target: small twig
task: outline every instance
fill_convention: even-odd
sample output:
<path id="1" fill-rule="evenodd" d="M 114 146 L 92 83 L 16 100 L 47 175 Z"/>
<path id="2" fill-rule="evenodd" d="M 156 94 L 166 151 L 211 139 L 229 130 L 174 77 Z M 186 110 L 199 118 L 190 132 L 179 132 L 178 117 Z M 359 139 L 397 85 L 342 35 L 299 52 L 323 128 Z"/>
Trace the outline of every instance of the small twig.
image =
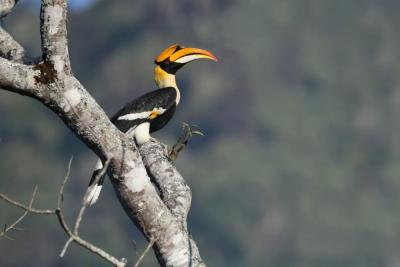
<path id="1" fill-rule="evenodd" d="M 134 241 L 136 240 L 132 240 L 135 254 L 137 257 L 138 259 L 140 256 L 137 249 L 138 247 L 136 242 Z"/>
<path id="2" fill-rule="evenodd" d="M 4 236 L 5 238 L 13 240 L 13 239 L 7 236 L 6 233 L 9 231 L 14 230 L 19 231 L 24 229 L 20 228 L 17 228 L 16 225 L 23 220 L 25 216 L 30 212 L 26 210 L 25 211 L 14 223 L 7 227 L 5 224 L 4 230 L 0 233 L 0 237 L 2 237 Z M 32 208 L 33 203 L 37 192 L 37 187 L 36 185 L 31 198 L 28 208 Z"/>
<path id="3" fill-rule="evenodd" d="M 20 208 L 24 210 L 30 212 L 28 213 L 41 214 L 46 215 L 55 214 L 55 210 L 45 209 L 38 209 L 32 208 L 14 200 L 1 193 L 0 194 L 0 199 L 2 199 L 8 203 L 12 205 Z"/>
<path id="4" fill-rule="evenodd" d="M 59 194 L 56 213 L 60 223 L 66 233 L 70 236 L 66 243 L 65 244 L 60 254 L 60 257 L 63 257 L 69 245 L 73 240 L 73 237 L 70 235 L 72 234 L 64 220 L 62 214 L 62 205 L 64 198 L 64 189 L 65 185 L 68 180 L 70 175 L 72 162 L 73 160 L 73 156 L 71 156 L 68 165 L 67 172 L 60 189 Z"/>
<path id="5" fill-rule="evenodd" d="M 14 241 L 15 239 L 8 236 L 9 235 L 4 234 L 3 237 L 7 239 L 7 240 Z"/>
<path id="6" fill-rule="evenodd" d="M 71 155 L 68 165 L 67 172 L 62 184 L 60 188 L 59 195 L 57 203 L 57 209 L 61 209 L 64 196 L 64 189 L 65 185 L 68 180 L 70 175 L 72 162 L 73 160 L 73 156 Z"/>
<path id="7" fill-rule="evenodd" d="M 72 237 L 70 237 L 65 244 L 59 256 L 62 257 L 64 257 L 65 254 L 67 249 L 69 246 L 74 240 Z"/>
<path id="8" fill-rule="evenodd" d="M 174 162 L 177 158 L 179 154 L 184 148 L 187 144 L 190 139 L 195 135 L 205 136 L 204 135 L 201 131 L 200 131 L 192 129 L 194 128 L 198 128 L 198 126 L 196 125 L 190 125 L 187 123 L 183 122 L 182 124 L 182 128 L 181 133 L 176 144 L 170 149 L 169 154 L 168 156 L 171 162 Z"/>
<path id="9" fill-rule="evenodd" d="M 72 162 L 73 160 L 73 156 L 71 156 L 68 165 L 67 172 L 60 189 L 57 204 L 57 208 L 56 213 L 60 223 L 66 233 L 70 236 L 60 254 L 60 257 L 63 257 L 69 244 L 73 241 L 73 239 L 69 232 L 71 232 L 70 231 L 62 216 L 62 205 L 64 198 L 64 187 L 70 176 Z"/>
<path id="10" fill-rule="evenodd" d="M 83 204 L 81 208 L 78 215 L 77 219 L 75 223 L 74 230 L 74 234 L 76 234 L 77 235 L 79 230 L 80 224 L 82 220 L 84 213 L 86 209 L 87 205 Z"/>
<path id="11" fill-rule="evenodd" d="M 135 263 L 134 267 L 138 267 L 143 260 L 145 256 L 154 244 L 155 242 L 155 238 L 151 238 L 151 239 L 148 245 L 145 250 L 141 255 L 137 262 Z"/>

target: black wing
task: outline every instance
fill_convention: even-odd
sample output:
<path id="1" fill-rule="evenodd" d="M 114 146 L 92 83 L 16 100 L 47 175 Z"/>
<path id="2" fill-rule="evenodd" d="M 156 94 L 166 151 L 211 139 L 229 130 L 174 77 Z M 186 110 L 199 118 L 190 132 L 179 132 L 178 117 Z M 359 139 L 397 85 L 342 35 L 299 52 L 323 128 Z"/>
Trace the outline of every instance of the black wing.
<path id="1" fill-rule="evenodd" d="M 166 88 L 158 89 L 143 95 L 137 98 L 130 102 L 115 114 L 112 116 L 111 120 L 116 127 L 122 132 L 126 132 L 130 129 L 142 123 L 147 121 L 151 121 L 170 110 L 171 108 L 175 108 L 176 102 L 177 93 L 175 88 L 171 87 Z M 157 109 L 161 113 L 157 115 Z"/>

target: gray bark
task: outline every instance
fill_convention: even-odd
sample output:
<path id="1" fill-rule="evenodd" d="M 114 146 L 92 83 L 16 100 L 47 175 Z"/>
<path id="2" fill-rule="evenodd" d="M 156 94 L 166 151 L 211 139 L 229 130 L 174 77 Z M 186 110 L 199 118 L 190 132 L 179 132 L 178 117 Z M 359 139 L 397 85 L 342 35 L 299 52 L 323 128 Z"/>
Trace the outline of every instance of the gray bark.
<path id="1" fill-rule="evenodd" d="M 66 0 L 42 0 L 41 11 L 41 22 L 42 60 L 38 63 L 30 65 L 22 63 L 26 56 L 24 50 L 4 29 L 0 29 L 0 88 L 37 99 L 57 114 L 79 139 L 81 140 L 103 160 L 109 159 L 110 163 L 108 172 L 120 202 L 129 217 L 145 235 L 150 240 L 154 240 L 154 249 L 161 266 L 204 266 L 195 243 L 189 236 L 186 222 L 187 214 L 190 208 L 191 198 L 190 189 L 176 169 L 171 164 L 165 155 L 163 145 L 154 140 L 145 144 L 138 150 L 131 137 L 122 133 L 112 124 L 103 110 L 72 73 L 68 51 L 67 32 L 66 23 L 67 19 Z M 2 1 L 0 11 L 2 17 L 10 12 L 16 1 Z M 159 190 L 153 184 L 148 173 L 152 176 Z"/>
<path id="2" fill-rule="evenodd" d="M 8 15 L 11 11 L 13 7 L 17 4 L 18 0 L 0 0 L 0 18 L 2 18 Z"/>
<path id="3" fill-rule="evenodd" d="M 187 226 L 186 223 L 187 217 L 190 207 L 192 196 L 190 188 L 174 166 L 172 166 L 168 158 L 168 152 L 166 147 L 154 139 L 140 146 L 139 150 L 142 156 L 144 162 L 147 167 L 148 172 L 153 179 L 160 191 L 163 201 L 186 230 Z"/>
<path id="4" fill-rule="evenodd" d="M 21 45 L 13 39 L 13 38 L 4 28 L 0 26 L 0 36 L 2 37 L 0 40 L 0 57 L 15 61 L 15 62 L 19 62 L 21 63 L 25 61 L 26 59 L 25 55 L 25 51 Z"/>

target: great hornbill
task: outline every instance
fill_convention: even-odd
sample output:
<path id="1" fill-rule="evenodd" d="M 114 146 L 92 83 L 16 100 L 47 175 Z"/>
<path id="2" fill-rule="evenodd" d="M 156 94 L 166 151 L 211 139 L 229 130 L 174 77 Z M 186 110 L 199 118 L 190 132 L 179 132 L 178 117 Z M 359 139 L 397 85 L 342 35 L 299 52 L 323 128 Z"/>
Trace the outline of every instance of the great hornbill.
<path id="1" fill-rule="evenodd" d="M 217 62 L 216 57 L 211 53 L 205 50 L 196 48 L 188 48 L 178 45 L 172 45 L 163 51 L 155 60 L 156 66 L 154 72 L 156 84 L 158 88 L 135 99 L 126 105 L 115 114 L 111 118 L 112 123 L 121 131 L 125 133 L 133 131 L 133 135 L 137 144 L 140 145 L 146 142 L 150 139 L 150 133 L 158 130 L 162 128 L 167 124 L 174 114 L 176 108 L 180 101 L 180 92 L 177 86 L 175 76 L 176 72 L 187 63 L 197 59 L 209 59 Z M 84 199 L 85 204 L 91 205 L 95 203 L 99 196 L 105 178 L 104 174 L 99 180 L 95 185 L 95 179 L 103 167 L 102 161 L 98 160 L 93 173 L 86 193 Z"/>

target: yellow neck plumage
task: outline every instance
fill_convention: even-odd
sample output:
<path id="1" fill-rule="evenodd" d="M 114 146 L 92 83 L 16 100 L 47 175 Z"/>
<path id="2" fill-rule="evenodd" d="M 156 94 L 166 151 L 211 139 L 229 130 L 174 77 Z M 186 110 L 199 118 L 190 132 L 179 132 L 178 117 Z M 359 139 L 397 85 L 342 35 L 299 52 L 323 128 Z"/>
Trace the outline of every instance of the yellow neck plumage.
<path id="1" fill-rule="evenodd" d="M 154 72 L 155 76 L 155 81 L 158 88 L 162 88 L 171 87 L 175 88 L 175 89 L 177 93 L 176 104 L 178 104 L 180 100 L 180 93 L 176 83 L 175 75 L 167 73 L 167 72 L 162 69 L 161 68 L 161 67 L 157 65 L 155 68 Z"/>

